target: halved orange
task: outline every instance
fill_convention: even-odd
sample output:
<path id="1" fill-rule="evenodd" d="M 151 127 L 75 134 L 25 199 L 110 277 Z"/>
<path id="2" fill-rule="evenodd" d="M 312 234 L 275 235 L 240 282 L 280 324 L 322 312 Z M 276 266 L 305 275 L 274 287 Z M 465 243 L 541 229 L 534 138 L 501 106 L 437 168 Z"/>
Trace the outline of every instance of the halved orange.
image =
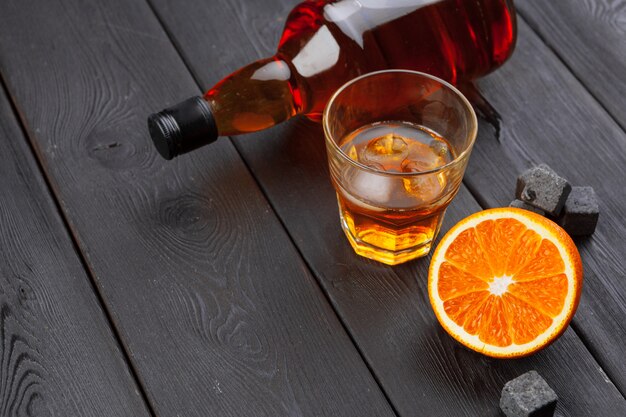
<path id="1" fill-rule="evenodd" d="M 492 357 L 518 357 L 528 355 L 545 347 L 563 333 L 575 312 L 580 298 L 582 285 L 582 263 L 575 244 L 563 229 L 543 216 L 518 208 L 496 208 L 475 213 L 456 224 L 442 239 L 435 251 L 430 264 L 428 285 L 430 301 L 439 322 L 450 335 L 465 346 Z"/>

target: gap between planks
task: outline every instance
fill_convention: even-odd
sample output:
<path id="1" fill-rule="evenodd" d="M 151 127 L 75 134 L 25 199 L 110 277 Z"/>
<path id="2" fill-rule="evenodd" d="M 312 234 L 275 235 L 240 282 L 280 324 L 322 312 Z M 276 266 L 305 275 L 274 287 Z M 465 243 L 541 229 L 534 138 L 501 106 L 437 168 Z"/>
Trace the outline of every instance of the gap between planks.
<path id="1" fill-rule="evenodd" d="M 343 318 L 338 312 L 330 296 L 325 290 L 321 284 L 319 278 L 291 234 L 266 191 L 249 165 L 236 142 L 230 136 L 228 139 L 234 147 L 237 153 L 259 189 L 263 197 L 271 208 L 272 212 L 285 232 L 290 242 L 312 276 L 314 276 L 316 285 L 319 289 L 337 317 L 339 322 L 355 348 L 359 356 L 372 376 L 378 387 L 395 415 L 399 417 L 400 414 L 386 391 L 383 387 L 378 377 L 366 359 L 363 352 L 353 336 Z M 190 74 L 195 83 L 202 92 L 203 89 L 201 83 L 189 64 L 184 54 L 178 44 L 170 33 L 150 0 L 145 0 L 156 19 L 179 56 L 183 64 Z"/>
<path id="2" fill-rule="evenodd" d="M 615 123 L 622 131 L 626 133 L 626 126 L 621 123 L 595 94 L 589 89 L 585 83 L 576 73 L 561 55 L 546 39 L 537 28 L 532 19 L 528 19 L 521 10 L 517 9 L 517 17 L 523 21 L 546 47 L 578 82 L 584 91 L 586 91 L 589 95 Z"/>
<path id="3" fill-rule="evenodd" d="M 62 209 L 55 190 L 50 181 L 40 155 L 25 122 L 23 115 L 18 106 L 16 101 L 7 84 L 3 74 L 0 70 L 0 94 L 5 94 L 30 152 L 35 161 L 38 171 L 43 178 L 45 185 L 45 190 L 51 199 L 64 227 L 67 230 L 71 245 L 81 265 L 89 279 L 89 284 L 95 295 L 100 307 L 104 314 L 106 321 L 112 332 L 115 342 L 119 345 L 123 360 L 128 369 L 131 376 L 135 382 L 142 400 L 149 414 L 154 417 L 158 416 L 149 399 L 142 382 L 138 375 L 137 371 L 130 360 L 130 354 L 122 340 L 111 314 L 97 286 L 93 272 L 89 267 L 84 255 L 80 248 L 75 234 L 64 211 Z"/>
<path id="4" fill-rule="evenodd" d="M 378 377 L 370 365 L 346 324 L 343 318 L 338 312 L 330 296 L 321 284 L 319 278 L 291 234 L 259 179 L 249 165 L 240 148 L 232 137 L 228 137 L 260 191 L 270 207 L 273 213 L 285 231 L 291 243 L 302 260 L 315 279 L 317 285 L 330 305 L 367 368 L 395 414 L 399 416 L 398 411 L 383 387 Z M 626 132 L 626 128 L 619 123 L 603 104 L 587 87 L 560 55 L 537 30 L 535 26 L 530 24 L 523 14 L 517 9 L 517 18 L 522 20 L 574 78 L 579 83 L 581 87 L 622 130 Z M 204 91 L 199 78 L 190 65 L 180 46 L 169 31 L 150 0 L 145 1 L 154 15 L 162 29 L 178 54 L 183 64 L 200 90 Z M 607 371 L 605 366 L 587 341 L 572 321 L 570 326 L 585 348 L 598 365 L 602 371 L 616 388 L 622 397 L 626 399 L 626 394 L 613 381 L 612 373 Z M 482 209 L 490 208 L 484 199 L 464 180 L 464 185 L 472 197 Z M 391 268 L 392 273 L 397 276 L 396 272 Z"/>
<path id="5" fill-rule="evenodd" d="M 523 21 L 545 46 L 565 68 L 579 84 L 581 89 L 587 93 L 619 128 L 626 133 L 626 130 L 604 105 L 587 87 L 583 81 L 579 78 L 556 50 L 549 45 L 545 38 L 539 32 L 534 25 L 529 24 L 528 21 L 518 9 L 517 12 L 517 18 Z M 580 331 L 576 323 L 572 320 L 570 326 L 602 371 L 621 395 L 626 399 L 626 394 L 614 380 L 613 373 L 610 367 L 607 367 L 601 357 L 592 346 L 586 338 L 583 332 Z M 464 178 L 463 183 L 477 203 L 484 209 L 490 208 L 485 199 L 481 198 L 479 192 L 475 190 Z M 482 99 L 488 103 L 487 99 L 478 91 Z"/>

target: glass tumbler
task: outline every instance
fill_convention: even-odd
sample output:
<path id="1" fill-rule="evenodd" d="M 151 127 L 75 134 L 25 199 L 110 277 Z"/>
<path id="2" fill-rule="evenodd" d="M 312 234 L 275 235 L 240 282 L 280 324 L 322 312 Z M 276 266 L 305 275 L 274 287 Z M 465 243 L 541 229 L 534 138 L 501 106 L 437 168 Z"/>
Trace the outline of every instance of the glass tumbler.
<path id="1" fill-rule="evenodd" d="M 469 102 L 457 89 L 445 81 L 424 73 L 404 70 L 385 70 L 364 75 L 347 83 L 335 93 L 325 108 L 323 122 L 331 178 L 338 197 L 341 225 L 356 254 L 390 265 L 398 264 L 428 254 L 441 226 L 446 209 L 459 189 L 477 133 L 477 118 Z"/>

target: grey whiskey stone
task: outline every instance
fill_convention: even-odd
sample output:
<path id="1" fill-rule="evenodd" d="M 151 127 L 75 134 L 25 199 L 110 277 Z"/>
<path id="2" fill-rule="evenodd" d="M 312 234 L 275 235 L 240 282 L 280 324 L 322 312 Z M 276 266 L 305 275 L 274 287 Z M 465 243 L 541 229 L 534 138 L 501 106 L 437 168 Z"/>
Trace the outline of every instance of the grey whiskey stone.
<path id="1" fill-rule="evenodd" d="M 556 408 L 557 396 L 547 383 L 536 371 L 532 370 L 506 383 L 502 391 L 500 402 L 500 407 L 507 417 L 552 417 Z"/>
<path id="2" fill-rule="evenodd" d="M 571 186 L 566 179 L 561 177 L 545 164 L 541 164 L 527 170 L 518 177 L 516 189 L 516 198 L 525 202 L 555 217 L 559 215 L 571 190 Z"/>
<path id="3" fill-rule="evenodd" d="M 595 191 L 592 187 L 573 187 L 567 199 L 563 210 L 557 221 L 571 236 L 583 236 L 592 234 L 595 230 L 599 216 L 599 206 Z"/>

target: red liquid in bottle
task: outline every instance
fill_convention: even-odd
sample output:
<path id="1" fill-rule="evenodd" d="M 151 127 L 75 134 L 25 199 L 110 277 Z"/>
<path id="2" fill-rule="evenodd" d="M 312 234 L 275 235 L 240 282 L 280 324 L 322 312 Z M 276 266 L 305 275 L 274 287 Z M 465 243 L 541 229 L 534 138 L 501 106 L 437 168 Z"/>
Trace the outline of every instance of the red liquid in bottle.
<path id="1" fill-rule="evenodd" d="M 429 73 L 455 84 L 471 80 L 484 75 L 501 65 L 512 53 L 516 35 L 514 9 L 510 0 L 395 0 L 352 0 L 324 1 L 304 1 L 290 13 L 275 56 L 249 65 L 227 77 L 206 93 L 205 98 L 211 106 L 220 135 L 231 135 L 255 131 L 270 127 L 297 114 L 304 114 L 313 119 L 319 119 L 326 103 L 334 92 L 345 82 L 362 74 L 388 68 L 410 69 Z"/>

